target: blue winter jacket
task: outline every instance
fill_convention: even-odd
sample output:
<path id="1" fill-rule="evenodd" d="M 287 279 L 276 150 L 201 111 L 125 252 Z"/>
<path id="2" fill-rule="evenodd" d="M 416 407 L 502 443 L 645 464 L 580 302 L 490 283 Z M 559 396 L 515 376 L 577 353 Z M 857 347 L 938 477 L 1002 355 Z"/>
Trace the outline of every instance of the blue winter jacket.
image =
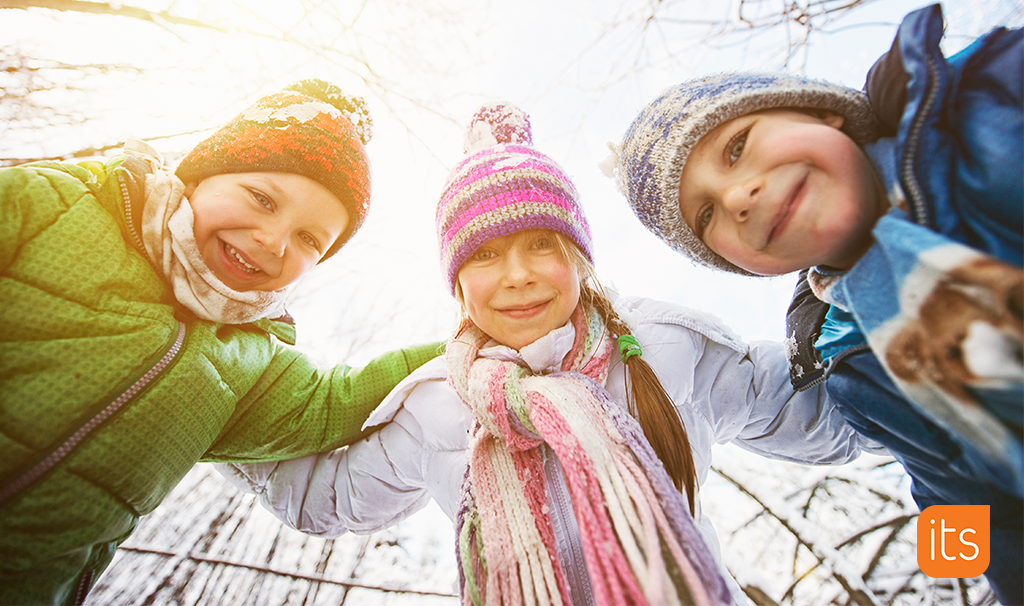
<path id="1" fill-rule="evenodd" d="M 1024 228 L 1024 31 L 998 28 L 947 60 L 939 48 L 943 27 L 941 8 L 937 4 L 907 15 L 891 48 L 870 71 L 865 91 L 885 131 L 882 139 L 865 147 L 895 206 L 874 227 L 875 244 L 853 268 L 842 273 L 819 267 L 801 275 L 788 316 L 789 334 L 794 337 L 791 376 L 798 390 L 827 380 L 827 389 L 850 423 L 863 433 L 886 445 L 912 477 L 914 498 L 921 508 L 942 504 L 990 505 L 992 540 L 988 579 L 1003 604 L 1024 604 L 1024 536 L 1022 530 L 1024 471 L 1021 443 L 1024 367 L 1021 356 Z"/>

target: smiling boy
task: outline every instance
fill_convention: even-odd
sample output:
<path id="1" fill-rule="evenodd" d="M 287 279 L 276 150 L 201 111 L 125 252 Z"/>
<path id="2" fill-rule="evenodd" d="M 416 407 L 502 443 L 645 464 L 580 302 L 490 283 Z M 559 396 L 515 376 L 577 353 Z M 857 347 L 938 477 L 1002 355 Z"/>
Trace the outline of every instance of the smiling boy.
<path id="1" fill-rule="evenodd" d="M 293 283 L 317 264 L 350 223 L 349 213 L 337 197 L 323 185 L 303 175 L 272 172 L 217 174 L 185 187 L 185 192 L 195 215 L 194 229 L 196 241 L 205 263 L 225 284 L 236 290 L 279 290 Z"/>
<path id="2" fill-rule="evenodd" d="M 1003 604 L 1023 604 L 1024 457 L 1021 440 L 1024 417 L 1024 232 L 1024 82 L 1024 33 L 999 27 L 947 60 L 938 45 L 944 33 L 941 7 L 934 5 L 907 15 L 891 48 L 870 70 L 865 93 L 837 85 L 784 74 L 724 74 L 697 79 L 668 89 L 640 113 L 626 134 L 617 161 L 622 190 L 643 224 L 674 249 L 704 266 L 747 275 L 776 275 L 802 270 L 788 320 L 791 380 L 798 390 L 823 382 L 852 426 L 887 446 L 913 478 L 913 494 L 920 508 L 941 504 L 990 505 L 993 543 L 988 578 Z"/>
<path id="3" fill-rule="evenodd" d="M 840 130 L 844 117 L 826 110 L 807 112 L 784 109 L 773 109 L 754 112 L 726 122 L 703 136 L 690 152 L 680 178 L 679 203 L 684 220 L 697 236 L 713 251 L 753 274 L 778 275 L 818 265 L 849 268 L 871 245 L 870 229 L 888 207 L 885 192 L 864 150 Z"/>
<path id="4" fill-rule="evenodd" d="M 0 169 L 0 445 L 0 604 L 81 604 L 119 546 L 198 461 L 272 461 L 334 449 L 360 438 L 362 422 L 394 385 L 438 352 L 435 344 L 385 354 L 358 371 L 345 365 L 322 369 L 293 348 L 296 331 L 283 307 L 291 286 L 305 273 L 338 251 L 363 222 L 370 200 L 369 166 L 364 149 L 369 118 L 362 103 L 322 81 L 305 81 L 261 99 L 195 147 L 171 173 L 151 146 L 136 140 L 104 165 L 48 162 Z"/>

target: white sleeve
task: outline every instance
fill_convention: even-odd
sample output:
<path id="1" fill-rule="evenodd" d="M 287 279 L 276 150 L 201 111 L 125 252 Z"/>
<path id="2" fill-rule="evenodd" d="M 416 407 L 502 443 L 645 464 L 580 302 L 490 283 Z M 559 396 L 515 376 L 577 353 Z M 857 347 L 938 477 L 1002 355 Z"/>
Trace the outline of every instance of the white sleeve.
<path id="1" fill-rule="evenodd" d="M 428 409 L 430 404 L 418 401 L 430 399 L 444 383 L 434 381 L 419 384 L 407 397 L 404 405 L 387 424 L 357 443 L 334 451 L 291 460 L 267 463 L 229 464 L 218 463 L 214 467 L 231 482 L 243 490 L 257 494 L 261 504 L 290 527 L 311 535 L 330 538 L 349 532 L 364 534 L 388 527 L 424 507 L 431 497 L 424 474 L 424 462 L 433 459 L 427 452 L 422 425 L 419 418 L 408 411 L 408 404 L 416 404 L 419 409 Z"/>
<path id="2" fill-rule="evenodd" d="M 847 423 L 834 403 L 828 396 L 823 383 L 803 392 L 795 392 L 790 382 L 784 349 L 781 343 L 766 341 L 752 342 L 746 356 L 708 340 L 695 370 L 695 385 L 702 385 L 709 403 L 718 443 L 733 441 L 743 448 L 763 456 L 804 464 L 842 464 L 857 458 L 862 451 L 877 451 L 877 445 L 861 436 Z"/>

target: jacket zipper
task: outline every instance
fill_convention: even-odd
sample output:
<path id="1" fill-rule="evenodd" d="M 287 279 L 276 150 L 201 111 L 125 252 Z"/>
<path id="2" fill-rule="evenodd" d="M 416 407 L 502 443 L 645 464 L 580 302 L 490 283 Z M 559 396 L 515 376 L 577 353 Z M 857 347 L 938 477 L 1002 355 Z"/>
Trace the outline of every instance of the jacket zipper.
<path id="1" fill-rule="evenodd" d="M 918 138 L 937 96 L 939 85 L 939 80 L 934 58 L 928 55 L 926 63 L 930 80 L 921 109 L 917 113 L 908 133 L 906 152 L 901 165 L 901 180 L 905 183 L 907 196 L 914 215 L 915 221 L 922 226 L 931 227 L 931 222 L 928 210 L 924 204 L 922 191 L 914 173 L 914 167 L 919 143 Z"/>
<path id="2" fill-rule="evenodd" d="M 125 218 L 128 231 L 135 245 L 142 254 L 148 259 L 144 245 L 140 236 L 134 226 L 131 201 L 127 185 L 124 180 L 123 172 L 118 169 L 117 174 L 118 182 L 122 196 Z"/>
<path id="3" fill-rule="evenodd" d="M 75 606 L 83 605 L 89 592 L 94 574 L 94 571 L 89 571 L 82 576 L 79 580 L 78 586 L 76 590 L 75 598 L 74 602 Z"/>
<path id="4" fill-rule="evenodd" d="M 820 374 L 806 384 L 794 387 L 794 391 L 799 392 L 804 392 L 818 385 L 828 379 L 832 372 L 841 361 L 847 357 L 861 352 L 870 351 L 870 345 L 866 343 L 852 346 L 842 351 L 829 359 L 828 365 L 820 371 Z"/>
<path id="5" fill-rule="evenodd" d="M 111 402 L 91 418 L 45 458 L 8 484 L 0 489 L 0 504 L 50 471 L 71 453 L 87 437 L 97 428 L 115 414 L 132 402 L 136 395 L 148 386 L 174 361 L 182 346 L 186 333 L 186 324 L 180 321 L 177 334 L 169 349 L 151 368 Z"/>
<path id="6" fill-rule="evenodd" d="M 566 484 L 557 459 L 549 449 L 545 447 L 543 465 L 551 509 L 552 524 L 556 537 L 556 545 L 560 534 L 565 538 L 566 551 L 563 555 L 568 559 L 563 562 L 563 571 L 569 587 L 570 599 L 579 599 L 582 603 L 575 606 L 594 606 L 593 592 L 590 582 L 578 530 L 574 533 L 570 531 L 575 525 L 575 518 Z"/>

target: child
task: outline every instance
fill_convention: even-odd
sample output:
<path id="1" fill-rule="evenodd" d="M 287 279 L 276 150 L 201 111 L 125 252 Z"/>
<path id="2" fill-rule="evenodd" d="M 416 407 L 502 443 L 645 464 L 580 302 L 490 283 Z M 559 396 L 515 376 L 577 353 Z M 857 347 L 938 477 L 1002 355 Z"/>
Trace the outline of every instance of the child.
<path id="1" fill-rule="evenodd" d="M 401 378 L 437 353 L 437 345 L 389 353 L 357 371 L 345 366 L 322 370 L 291 347 L 295 332 L 281 305 L 290 285 L 319 262 L 333 255 L 360 226 L 370 203 L 369 168 L 363 145 L 370 125 L 362 100 L 346 98 L 336 87 L 320 81 L 304 81 L 258 101 L 190 152 L 172 174 L 148 145 L 137 141 L 104 166 L 45 162 L 0 170 L 0 515 L 0 604 L 79 604 L 143 514 L 152 511 L 197 461 L 266 461 L 330 450 L 360 437 L 362 421 Z"/>
<path id="2" fill-rule="evenodd" d="M 467 131 L 467 158 L 450 174 L 437 208 L 437 229 L 447 286 L 462 306 L 464 317 L 447 346 L 446 358 L 427 363 L 401 384 L 366 423 L 384 425 L 363 441 L 333 453 L 276 463 L 220 466 L 238 486 L 259 493 L 261 502 L 289 525 L 313 535 L 336 536 L 347 531 L 366 533 L 389 526 L 424 506 L 432 497 L 456 524 L 461 589 L 464 603 L 663 604 L 739 604 L 743 594 L 718 560 L 717 539 L 699 503 L 698 485 L 706 479 L 713 444 L 733 441 L 759 454 L 806 463 L 843 463 L 856 457 L 863 445 L 819 389 L 795 394 L 786 382 L 782 344 L 761 343 L 748 348 L 705 315 L 648 299 L 628 299 L 603 291 L 593 275 L 590 232 L 573 184 L 556 163 L 533 149 L 529 121 L 517 107 L 499 104 L 479 109 Z"/>
<path id="3" fill-rule="evenodd" d="M 669 89 L 639 114 L 622 142 L 618 167 L 628 201 L 643 223 L 671 247 L 704 265 L 738 273 L 772 275 L 806 269 L 790 311 L 790 366 L 794 385 L 800 390 L 823 381 L 849 421 L 862 432 L 888 446 L 914 479 L 914 497 L 922 508 L 936 504 L 991 505 L 992 555 L 988 578 L 1003 603 L 1021 604 L 1024 459 L 1021 442 L 1024 371 L 1021 358 L 1024 237 L 1024 153 L 1022 149 L 1023 31 L 998 28 L 948 61 L 938 47 L 944 29 L 938 4 L 906 16 L 891 50 L 871 69 L 866 95 L 837 85 L 777 74 L 728 74 L 691 81 Z"/>

